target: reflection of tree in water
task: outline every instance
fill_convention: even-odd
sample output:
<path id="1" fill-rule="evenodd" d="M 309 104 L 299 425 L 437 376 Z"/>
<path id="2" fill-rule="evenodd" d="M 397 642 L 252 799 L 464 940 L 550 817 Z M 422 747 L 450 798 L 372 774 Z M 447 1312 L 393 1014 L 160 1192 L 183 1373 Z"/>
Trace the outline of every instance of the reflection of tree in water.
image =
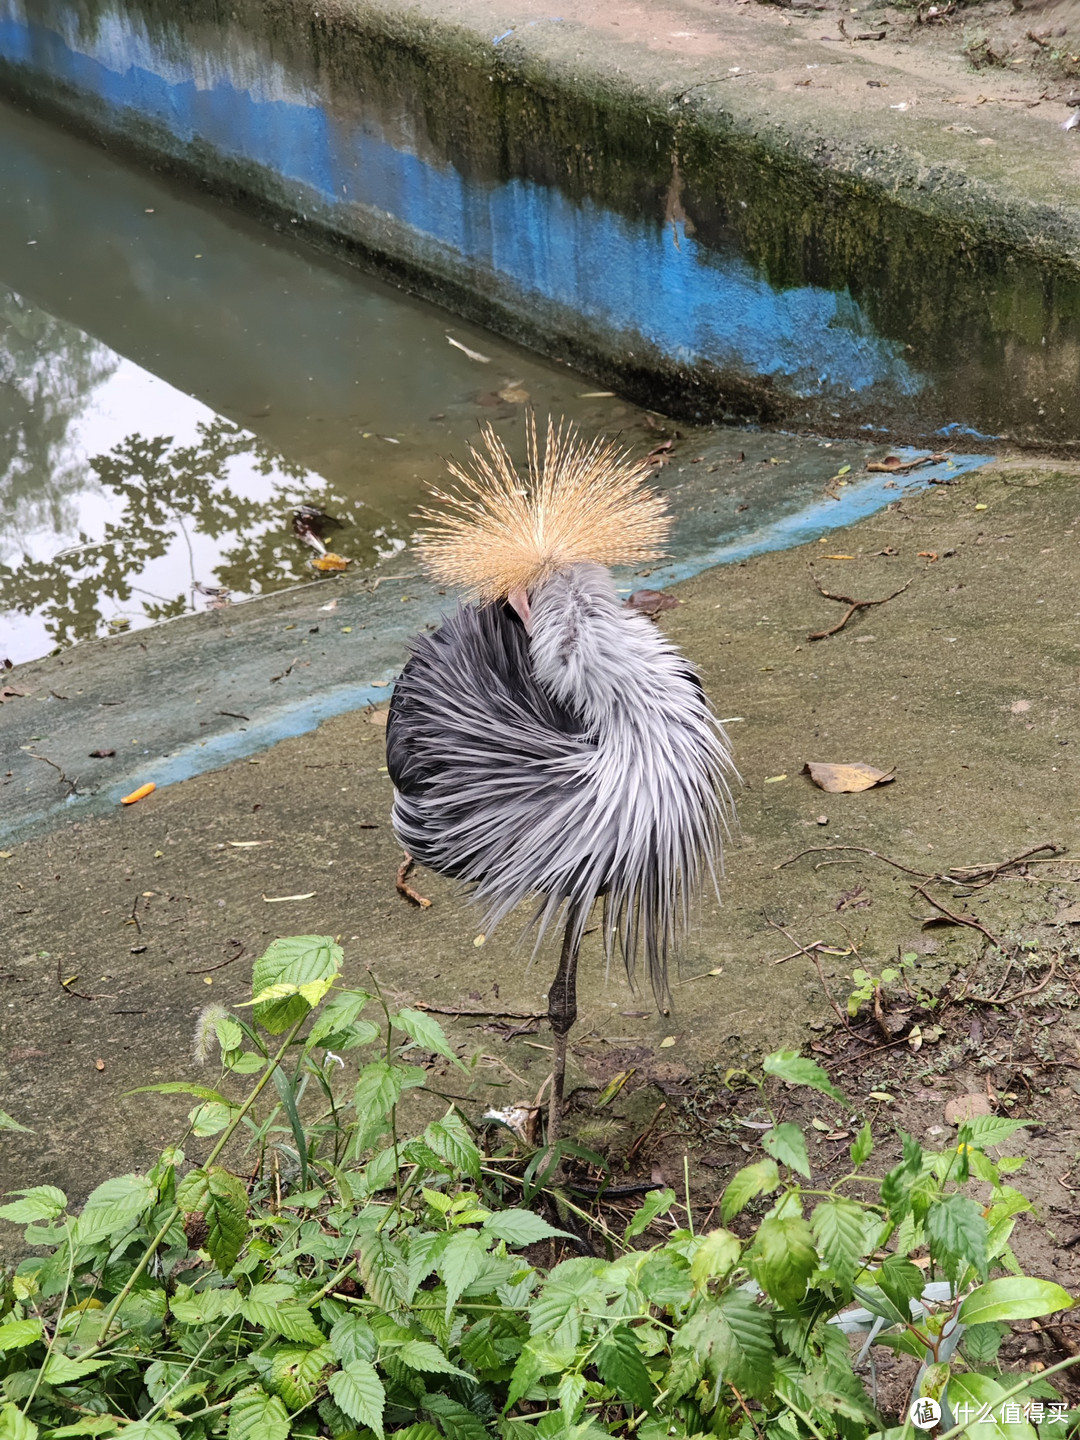
<path id="1" fill-rule="evenodd" d="M 104 600 L 122 605 L 137 594 L 140 611 L 154 621 L 195 609 L 192 591 L 196 583 L 214 582 L 238 593 L 255 593 L 313 577 L 308 555 L 290 531 L 290 512 L 298 503 L 313 503 L 347 519 L 355 504 L 324 489 L 312 492 L 312 483 L 326 484 L 299 465 L 292 464 L 232 423 L 218 419 L 197 425 L 197 442 L 176 447 L 171 437 L 131 435 L 108 454 L 89 461 L 103 485 L 124 499 L 121 518 L 107 523 L 103 540 L 92 542 L 83 534 L 76 546 L 52 560 L 0 567 L 0 609 L 41 610 L 55 643 L 61 646 L 102 633 Z M 145 567 L 169 551 L 179 535 L 188 552 L 189 585 L 172 597 L 150 596 L 138 584 Z M 262 499 L 243 498 L 229 483 L 230 466 L 245 456 L 245 469 L 268 477 L 268 494 Z M 220 552 L 212 574 L 196 574 L 191 539 L 197 533 L 218 541 Z M 370 535 L 359 555 L 357 542 L 349 545 L 351 556 L 358 563 L 375 559 L 374 543 Z"/>
<path id="2" fill-rule="evenodd" d="M 74 327 L 23 301 L 19 296 L 0 287 L 0 538 L 18 542 L 16 537 L 45 529 L 61 533 L 71 528 L 72 495 L 86 487 L 85 464 L 69 450 L 68 429 L 91 398 L 94 390 L 114 372 L 120 361 L 111 351 Z"/>

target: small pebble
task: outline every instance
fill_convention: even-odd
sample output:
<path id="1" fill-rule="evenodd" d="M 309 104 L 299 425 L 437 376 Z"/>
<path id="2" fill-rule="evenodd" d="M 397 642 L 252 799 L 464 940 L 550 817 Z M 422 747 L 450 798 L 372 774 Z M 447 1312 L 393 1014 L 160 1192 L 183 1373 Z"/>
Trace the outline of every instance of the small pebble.
<path id="1" fill-rule="evenodd" d="M 816 824 L 823 826 L 828 824 L 828 816 L 824 815 L 819 815 L 816 819 Z"/>

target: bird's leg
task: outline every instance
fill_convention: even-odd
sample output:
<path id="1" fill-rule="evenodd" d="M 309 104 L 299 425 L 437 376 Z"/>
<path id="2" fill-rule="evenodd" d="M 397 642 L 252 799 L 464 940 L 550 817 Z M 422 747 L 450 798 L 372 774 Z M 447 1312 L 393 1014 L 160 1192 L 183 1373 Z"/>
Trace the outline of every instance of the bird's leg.
<path id="1" fill-rule="evenodd" d="M 576 992 L 576 979 L 579 943 L 576 937 L 576 914 L 571 910 L 566 922 L 558 971 L 549 991 L 548 1017 L 554 1039 L 554 1060 L 548 1126 L 548 1144 L 553 1145 L 559 1139 L 562 1117 L 567 1041 L 567 1036 L 577 1017 Z"/>

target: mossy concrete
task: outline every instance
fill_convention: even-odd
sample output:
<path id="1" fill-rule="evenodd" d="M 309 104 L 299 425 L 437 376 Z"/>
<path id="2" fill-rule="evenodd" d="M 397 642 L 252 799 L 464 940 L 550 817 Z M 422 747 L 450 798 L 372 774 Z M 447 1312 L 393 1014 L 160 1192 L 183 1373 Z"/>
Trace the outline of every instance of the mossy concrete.
<path id="1" fill-rule="evenodd" d="M 973 929 L 922 929 L 932 910 L 902 873 L 861 853 L 818 853 L 778 868 L 808 846 L 851 844 L 877 851 L 919 871 L 1001 859 L 1047 841 L 1071 847 L 1064 860 L 946 903 L 966 910 L 1000 937 L 1050 917 L 1077 888 L 1080 647 L 1075 622 L 1080 472 L 1064 465 L 1003 462 L 804 547 L 709 571 L 677 588 L 682 605 L 664 615 L 665 628 L 691 654 L 732 734 L 744 782 L 719 905 L 706 898 L 665 1018 L 585 946 L 580 1021 L 571 1044 L 579 1081 L 633 1066 L 677 1106 L 680 1084 L 712 1063 L 738 1065 L 777 1045 L 804 1043 L 832 1014 L 813 965 L 794 948 L 820 940 L 841 953 L 823 957 L 824 980 L 841 1002 L 855 964 L 874 969 L 916 949 L 924 980 L 972 963 L 983 940 Z M 390 995 L 450 1010 L 541 1011 L 554 957 L 545 950 L 530 969 L 512 921 L 477 946 L 478 916 L 447 882 L 418 870 L 412 880 L 432 908 L 414 909 L 394 891 L 400 853 L 388 824 L 390 797 L 379 711 L 341 716 L 256 758 L 170 787 L 131 808 L 18 845 L 0 861 L 4 913 L 1 1091 L 4 1107 L 36 1133 L 2 1135 L 6 1183 L 57 1182 L 79 1197 L 107 1173 L 144 1165 L 157 1145 L 183 1128 L 183 1099 L 128 1094 L 136 1085 L 195 1076 L 190 1045 L 198 1011 L 211 1000 L 232 1006 L 249 998 L 250 962 L 275 935 L 309 932 L 341 934 L 348 982 L 361 984 L 370 966 Z M 548 1060 L 546 1031 L 506 1038 L 522 1022 L 484 1015 L 445 1022 L 464 1050 L 482 1052 L 475 1098 L 486 1105 L 532 1098 Z M 864 761 L 896 772 L 894 783 L 859 794 L 825 796 L 800 772 L 806 760 Z M 806 638 L 840 619 L 841 607 L 818 596 L 812 575 L 827 589 L 869 599 L 911 586 L 825 642 Z"/>
<path id="2" fill-rule="evenodd" d="M 954 423 L 1021 441 L 1071 449 L 1080 440 L 1080 170 L 1075 146 L 1047 109 L 977 104 L 979 84 L 958 63 L 919 76 L 899 47 L 823 44 L 812 12 L 796 21 L 672 0 L 655 13 L 659 36 L 624 39 L 583 0 L 554 17 L 536 0 L 509 8 L 499 0 L 282 0 L 278 3 L 136 0 L 34 0 L 27 10 L 38 35 L 58 35 L 97 54 L 117 44 L 118 16 L 131 31 L 131 74 L 156 53 L 171 92 L 241 95 L 259 144 L 172 117 L 167 100 L 139 101 L 137 79 L 98 93 L 35 54 L 0 67 L 8 91 L 332 246 L 382 268 L 419 291 L 651 403 L 691 416 L 737 416 L 851 431 L 868 424 L 915 437 Z M 634 266 L 647 251 L 650 265 L 676 268 L 666 313 L 645 315 L 648 286 Z M 385 190 L 356 205 L 341 196 L 394 153 Z M 314 111 L 319 161 L 333 160 L 321 181 L 298 127 Z M 260 86 L 273 94 L 285 134 L 297 128 L 293 155 L 262 100 L 248 103 Z M 526 276 L 546 266 L 552 246 L 562 260 L 530 291 Z M 961 122 L 968 107 L 979 108 L 980 145 Z M 835 374 L 828 355 L 838 336 L 847 348 Z M 477 214 L 492 220 L 492 235 L 473 235 Z M 671 40 L 705 30 L 708 45 Z M 710 266 L 732 286 L 709 289 Z M 808 69 L 833 77 L 805 88 Z M 519 248 L 508 269 L 492 255 Z"/>

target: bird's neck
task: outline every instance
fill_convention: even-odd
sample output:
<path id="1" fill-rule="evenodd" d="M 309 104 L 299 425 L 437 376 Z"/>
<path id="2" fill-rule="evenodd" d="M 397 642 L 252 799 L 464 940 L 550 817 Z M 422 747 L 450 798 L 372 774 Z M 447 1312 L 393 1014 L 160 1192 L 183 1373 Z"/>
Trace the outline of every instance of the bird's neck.
<path id="1" fill-rule="evenodd" d="M 648 620 L 625 609 L 616 594 L 611 575 L 601 566 L 581 563 L 553 576 L 531 598 L 530 652 L 536 680 L 553 699 L 582 719 L 584 729 L 601 732 L 622 721 L 653 688 L 656 657 L 669 648 Z"/>

